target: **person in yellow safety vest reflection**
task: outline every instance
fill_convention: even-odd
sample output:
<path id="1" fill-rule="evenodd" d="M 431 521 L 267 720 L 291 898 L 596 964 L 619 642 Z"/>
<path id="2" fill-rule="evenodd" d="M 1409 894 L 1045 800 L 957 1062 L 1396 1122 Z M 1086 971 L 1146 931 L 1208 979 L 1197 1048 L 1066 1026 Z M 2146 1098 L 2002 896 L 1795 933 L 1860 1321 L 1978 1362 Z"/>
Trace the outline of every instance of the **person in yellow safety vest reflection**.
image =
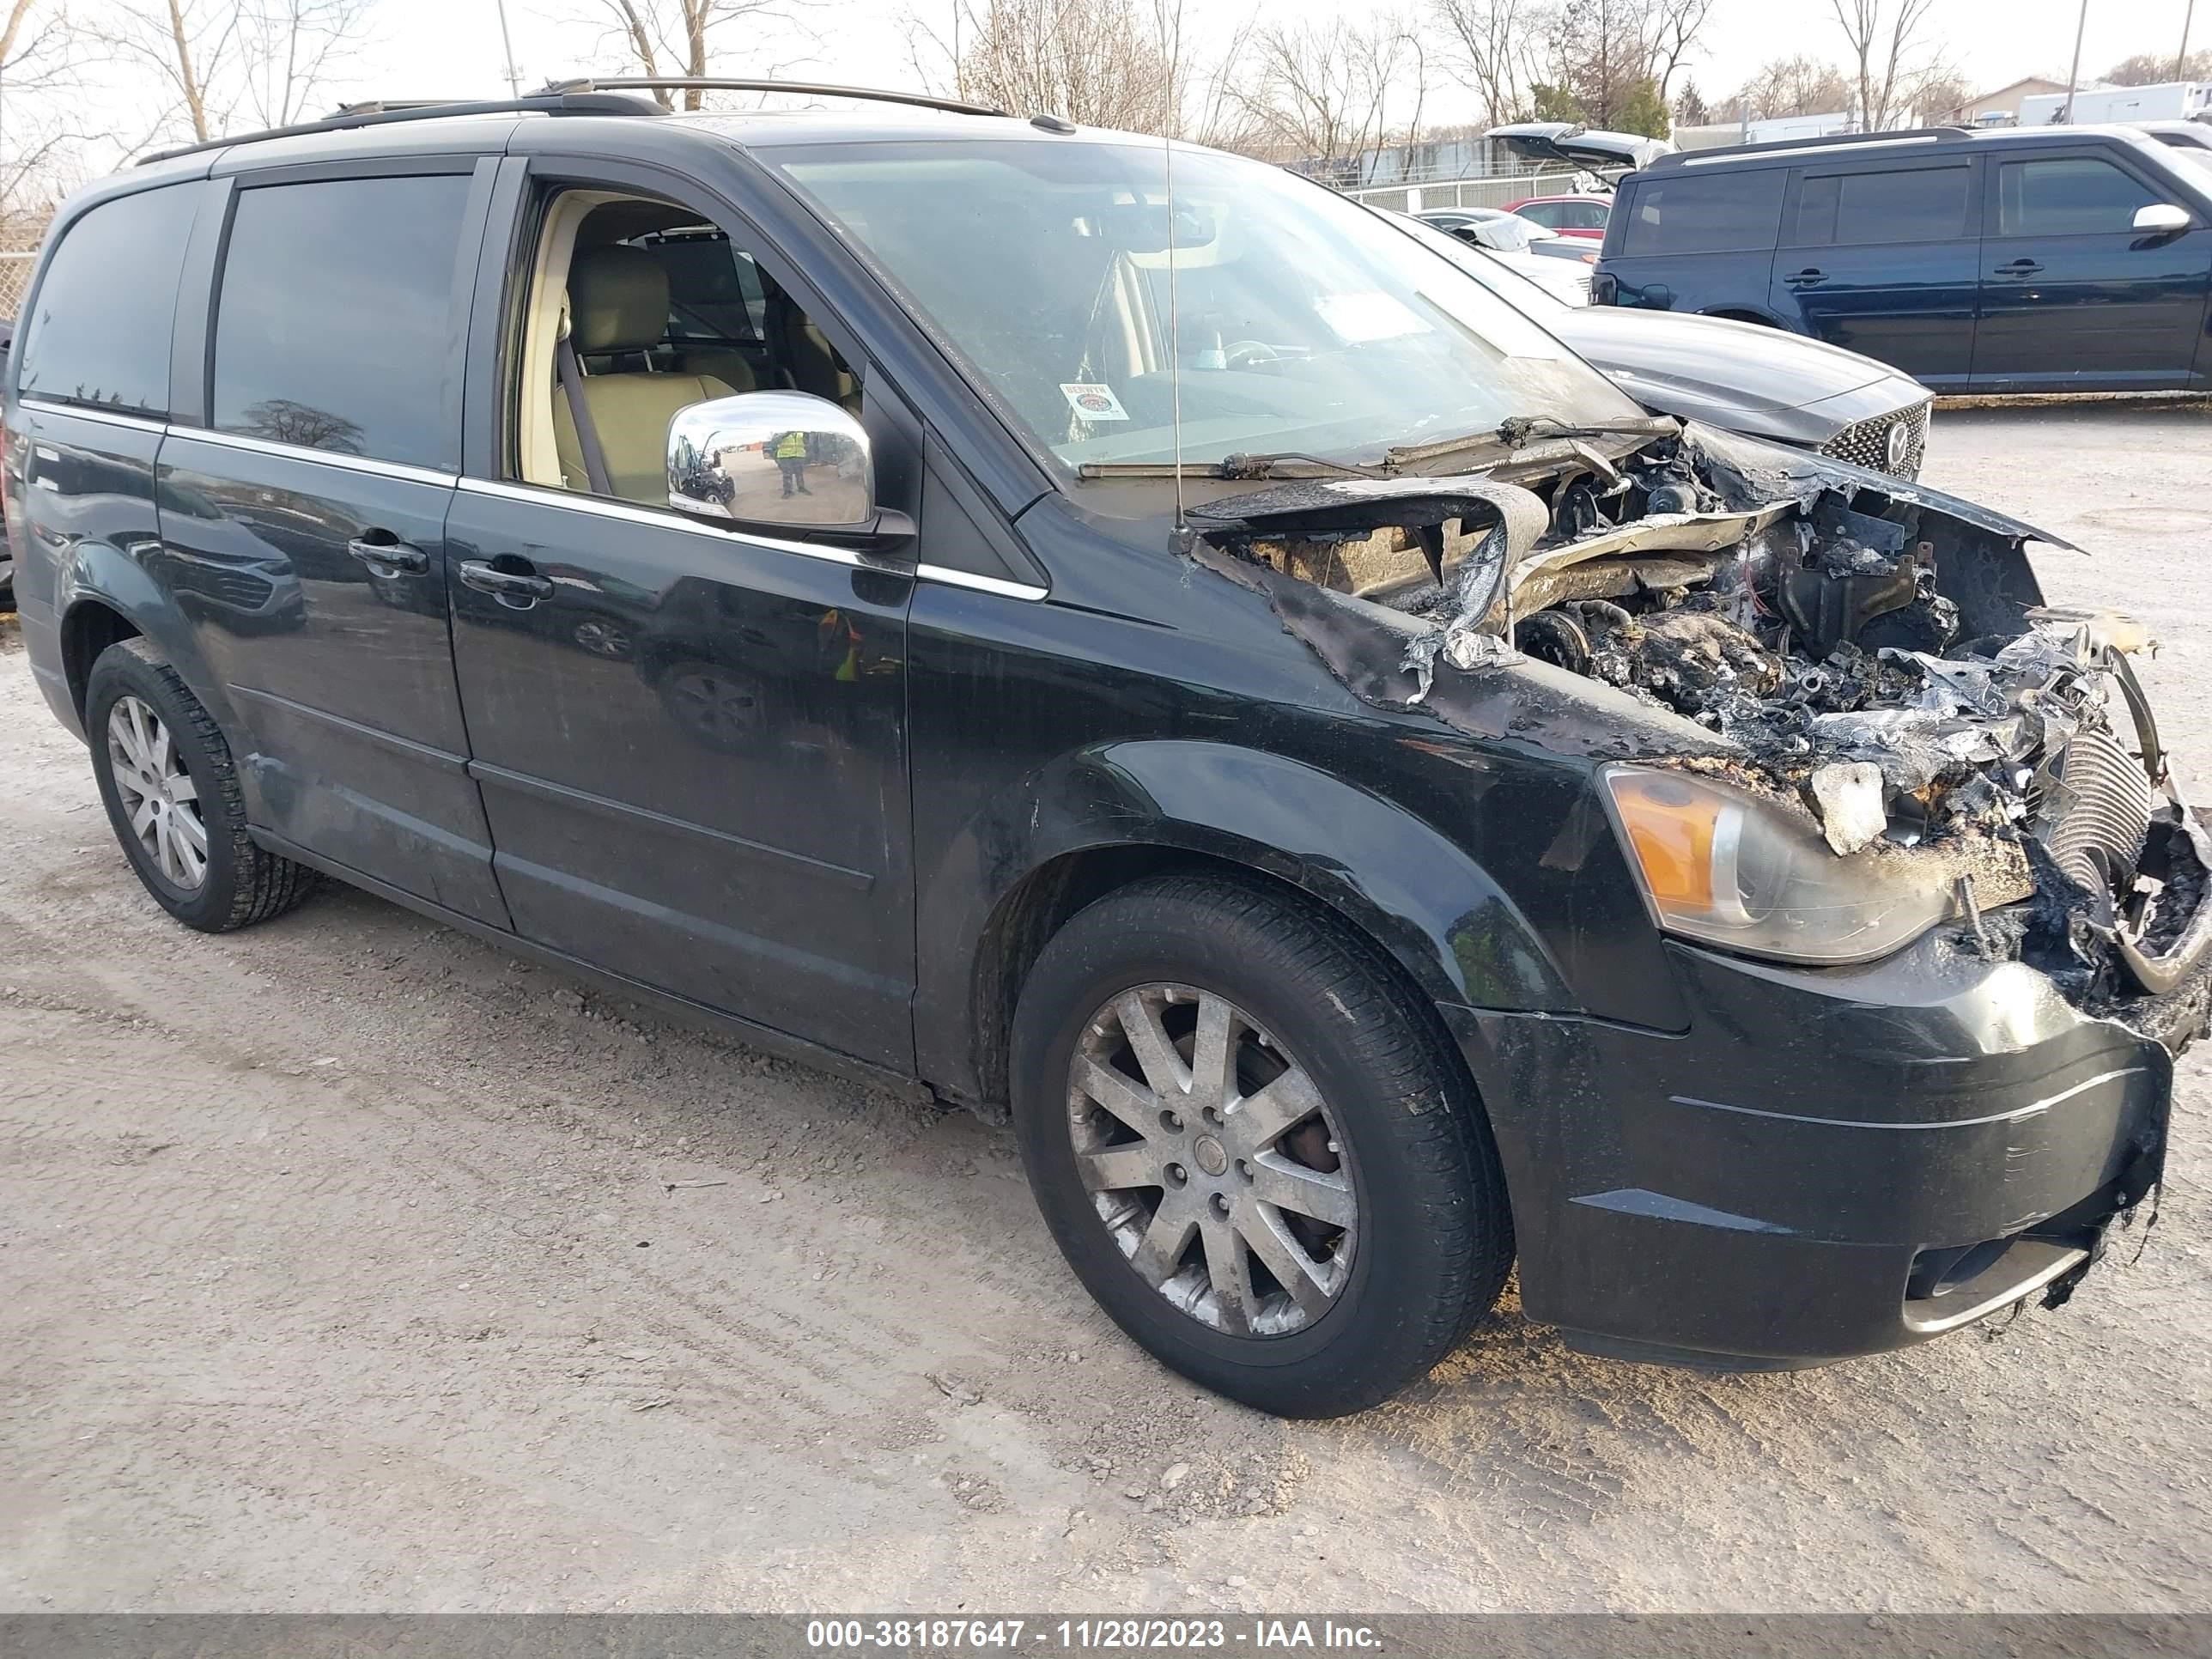
<path id="1" fill-rule="evenodd" d="M 860 678 L 862 636 L 856 625 L 835 608 L 826 611 L 817 624 L 817 663 L 829 668 L 833 680 L 850 684 Z"/>
<path id="2" fill-rule="evenodd" d="M 781 472 L 783 497 L 811 494 L 804 477 L 807 458 L 807 435 L 803 430 L 791 430 L 776 437 L 773 448 L 774 458 Z"/>

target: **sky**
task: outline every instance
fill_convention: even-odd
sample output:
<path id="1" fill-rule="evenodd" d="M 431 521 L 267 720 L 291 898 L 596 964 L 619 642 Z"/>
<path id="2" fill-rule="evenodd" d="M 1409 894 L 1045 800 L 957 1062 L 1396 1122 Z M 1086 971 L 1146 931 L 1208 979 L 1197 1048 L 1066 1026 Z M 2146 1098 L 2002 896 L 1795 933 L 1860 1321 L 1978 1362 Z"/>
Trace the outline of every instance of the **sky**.
<path id="1" fill-rule="evenodd" d="M 495 94 L 504 90 L 496 0 L 378 0 L 379 38 L 356 56 L 347 95 L 433 96 Z M 2033 73 L 2064 78 L 2081 9 L 2077 0 L 1936 0 L 1930 32 L 1946 55 L 1985 90 Z M 795 0 L 789 9 L 816 33 L 812 43 L 776 45 L 771 55 L 785 74 L 850 84 L 909 87 L 915 82 L 899 22 L 907 0 Z M 1844 49 L 1829 0 L 1717 0 L 1691 75 L 1708 96 L 1733 88 L 1767 59 L 1801 53 L 1841 61 Z M 596 30 L 556 18 L 574 18 L 590 0 L 572 0 L 555 13 L 536 0 L 505 0 L 525 90 L 551 76 L 608 66 L 609 55 L 594 52 Z M 2088 0 L 2082 64 L 2085 80 L 2133 52 L 2178 49 L 2188 0 Z M 1187 0 L 1188 15 L 1199 30 L 1224 35 L 1252 9 L 1251 0 Z M 1346 9 L 1340 0 L 1267 0 L 1269 17 L 1325 19 Z M 2212 0 L 2198 5 L 2192 44 L 2212 46 Z M 722 69 L 735 75 L 762 71 L 726 46 Z M 1433 100 L 1426 118 L 1437 122 L 1474 112 L 1440 111 Z"/>
<path id="2" fill-rule="evenodd" d="M 313 108 L 319 113 L 342 100 L 374 97 L 496 97 L 506 92 L 498 0 L 371 0 L 368 32 Z M 731 75 L 770 75 L 884 88 L 921 85 L 911 60 L 907 21 L 914 11 L 946 17 L 953 0 L 775 0 L 808 32 L 774 28 L 750 44 L 733 24 L 720 36 L 715 70 Z M 1931 43 L 1984 91 L 2033 74 L 2064 77 L 2082 9 L 2078 0 L 1934 0 Z M 1735 88 L 1765 61 L 1801 53 L 1842 64 L 1844 48 L 1831 0 L 1716 0 L 1698 52 L 1686 67 L 1709 100 Z M 504 0 L 521 84 L 526 92 L 556 76 L 625 70 L 609 33 L 591 19 L 607 0 Z M 2178 49 L 2189 0 L 2087 0 L 2081 64 L 2085 80 L 2134 52 Z M 1184 0 L 1186 25 L 1201 64 L 1262 3 L 1268 19 L 1324 23 L 1337 15 L 1359 15 L 1340 0 Z M 1430 129 L 1475 120 L 1480 112 L 1471 93 L 1450 83 L 1435 55 L 1422 124 Z M 2203 0 L 2191 42 L 2212 46 L 2212 0 Z M 75 102 L 79 121 L 90 104 L 131 99 L 119 86 Z M 115 161 L 97 143 L 82 153 L 82 167 L 97 173 Z M 1423 11 L 1433 0 L 1370 0 L 1400 14 Z M 125 112 L 112 124 L 115 131 L 142 127 L 139 117 Z M 1395 123 L 1411 114 L 1411 97 L 1388 112 Z"/>

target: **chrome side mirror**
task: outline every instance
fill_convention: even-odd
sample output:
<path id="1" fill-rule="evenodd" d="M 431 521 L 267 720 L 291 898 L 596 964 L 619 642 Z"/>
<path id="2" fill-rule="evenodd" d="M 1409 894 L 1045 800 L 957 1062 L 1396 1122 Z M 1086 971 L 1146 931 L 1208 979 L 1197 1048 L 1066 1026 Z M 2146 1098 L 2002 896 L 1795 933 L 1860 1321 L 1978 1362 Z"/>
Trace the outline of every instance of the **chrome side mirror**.
<path id="1" fill-rule="evenodd" d="M 669 504 L 676 509 L 716 520 L 822 530 L 869 531 L 877 519 L 870 441 L 859 420 L 838 405 L 811 393 L 780 390 L 739 394 L 688 405 L 672 419 L 667 435 L 666 465 Z"/>
<path id="2" fill-rule="evenodd" d="M 2172 204 L 2156 203 L 2143 206 L 2136 211 L 2132 222 L 2133 230 L 2142 233 L 2167 234 L 2185 231 L 2191 227 L 2191 216 L 2186 209 Z"/>

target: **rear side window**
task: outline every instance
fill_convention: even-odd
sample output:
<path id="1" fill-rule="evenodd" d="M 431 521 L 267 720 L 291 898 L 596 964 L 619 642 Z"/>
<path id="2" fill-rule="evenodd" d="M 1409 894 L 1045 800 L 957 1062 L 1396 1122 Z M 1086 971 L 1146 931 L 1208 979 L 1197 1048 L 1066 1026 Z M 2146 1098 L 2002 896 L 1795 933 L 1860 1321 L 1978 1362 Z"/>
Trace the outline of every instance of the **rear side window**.
<path id="1" fill-rule="evenodd" d="M 2083 156 L 2003 163 L 1999 169 L 1999 209 L 2000 234 L 2059 234 L 2130 231 L 2136 210 L 2161 199 L 2131 175 L 2101 160 Z"/>
<path id="2" fill-rule="evenodd" d="M 461 369 L 454 348 L 458 258 L 471 180 L 465 174 L 336 180 L 244 189 L 238 198 L 223 266 L 213 362 L 213 425 L 225 432 L 404 464 L 452 469 L 459 462 L 459 400 L 447 395 Z"/>
<path id="3" fill-rule="evenodd" d="M 94 207 L 69 227 L 46 268 L 31 318 L 17 339 L 21 394 L 160 419 L 167 419 L 173 326 L 182 258 L 193 220 L 197 189 L 183 185 L 126 196 Z"/>
<path id="4" fill-rule="evenodd" d="M 1965 165 L 1806 177 L 1801 185 L 1794 240 L 1797 244 L 1854 246 L 1963 239 L 1967 234 L 1972 169 Z"/>
<path id="5" fill-rule="evenodd" d="M 1650 179 L 1637 189 L 1622 246 L 1628 254 L 1684 253 L 1772 249 L 1776 243 L 1786 169 L 1765 169 Z"/>

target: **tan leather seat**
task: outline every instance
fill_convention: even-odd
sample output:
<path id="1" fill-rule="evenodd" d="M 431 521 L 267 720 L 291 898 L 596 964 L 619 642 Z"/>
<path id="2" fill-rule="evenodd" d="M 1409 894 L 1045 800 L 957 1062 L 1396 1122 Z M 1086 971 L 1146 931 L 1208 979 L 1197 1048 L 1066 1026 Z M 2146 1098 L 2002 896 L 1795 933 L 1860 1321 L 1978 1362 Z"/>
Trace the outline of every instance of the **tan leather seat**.
<path id="1" fill-rule="evenodd" d="M 669 504 L 665 461 L 667 429 L 674 415 L 690 404 L 732 394 L 731 386 L 714 376 L 700 374 L 602 371 L 582 378 L 584 399 L 615 496 L 661 507 Z M 653 255 L 641 249 L 613 245 L 578 252 L 572 264 L 568 283 L 571 343 L 580 358 L 647 352 L 663 339 L 669 319 L 669 285 L 665 270 Z M 566 397 L 556 384 L 553 398 L 556 447 L 564 483 L 571 489 L 589 490 L 588 473 Z"/>
<path id="2" fill-rule="evenodd" d="M 861 407 L 861 389 L 858 377 L 847 368 L 824 333 L 781 290 L 771 288 L 767 295 L 768 331 L 774 344 L 780 380 L 787 387 L 820 396 L 858 415 Z"/>
<path id="3" fill-rule="evenodd" d="M 743 352 L 732 348 L 701 348 L 683 352 L 678 360 L 683 372 L 720 379 L 738 392 L 750 392 L 758 388 L 758 375 L 754 367 Z"/>

